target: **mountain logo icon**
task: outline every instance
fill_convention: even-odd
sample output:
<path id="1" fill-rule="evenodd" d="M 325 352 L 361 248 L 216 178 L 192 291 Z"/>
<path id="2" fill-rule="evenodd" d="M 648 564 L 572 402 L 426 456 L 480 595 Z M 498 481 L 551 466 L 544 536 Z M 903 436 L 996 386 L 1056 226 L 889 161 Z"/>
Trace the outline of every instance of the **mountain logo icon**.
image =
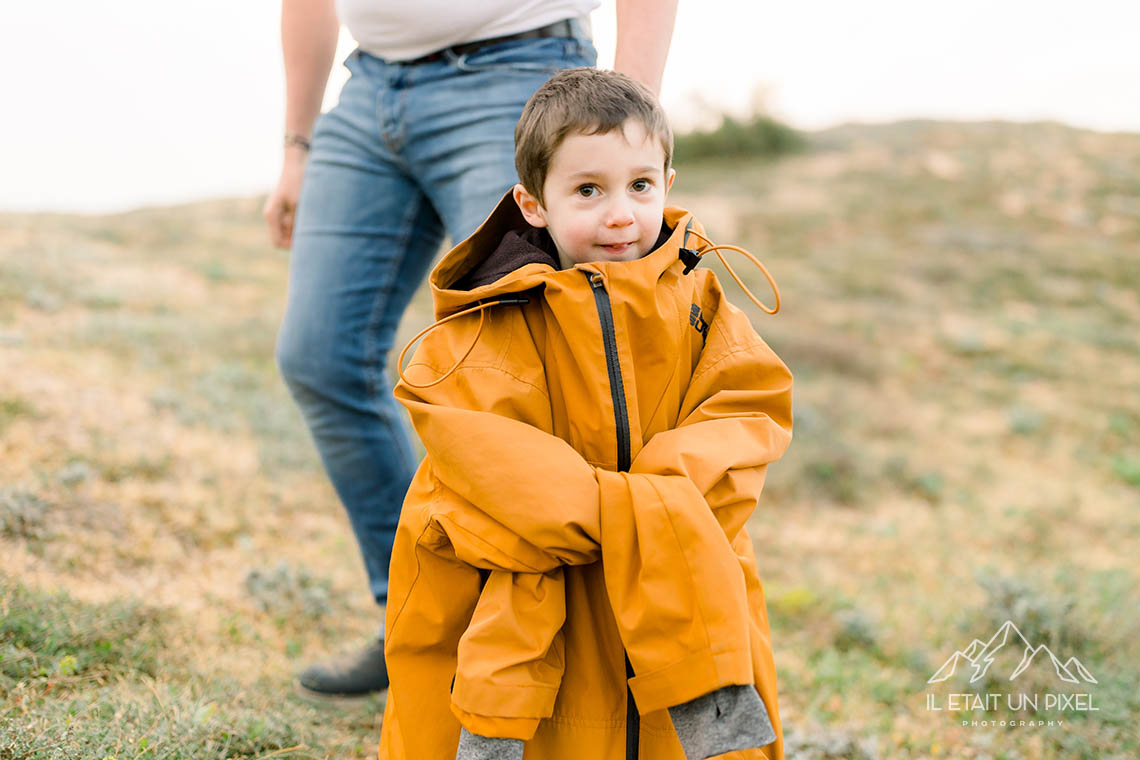
<path id="1" fill-rule="evenodd" d="M 1021 660 L 1008 679 L 1012 681 L 1022 674 L 1036 661 L 1047 667 L 1051 666 L 1057 677 L 1066 682 L 1077 684 L 1084 682 L 1099 683 L 1076 657 L 1071 657 L 1063 663 L 1046 645 L 1033 646 L 1012 622 L 1007 619 L 987 643 L 975 638 L 966 649 L 956 651 L 927 682 L 932 684 L 950 679 L 960 668 L 972 668 L 970 683 L 975 682 L 985 676 L 999 651 L 1008 645 L 1015 652 L 1021 650 Z"/>

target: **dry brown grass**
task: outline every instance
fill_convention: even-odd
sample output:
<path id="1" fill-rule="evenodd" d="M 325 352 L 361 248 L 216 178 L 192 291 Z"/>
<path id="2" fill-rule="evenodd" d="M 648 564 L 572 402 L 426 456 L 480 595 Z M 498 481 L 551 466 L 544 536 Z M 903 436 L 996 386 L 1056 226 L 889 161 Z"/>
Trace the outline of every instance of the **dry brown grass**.
<path id="1" fill-rule="evenodd" d="M 816 135 L 811 152 L 776 163 L 681 166 L 673 201 L 697 211 L 716 240 L 740 244 L 761 255 L 781 284 L 786 306 L 777 318 L 755 314 L 756 325 L 797 374 L 797 441 L 773 473 L 752 527 L 771 608 L 784 716 L 802 757 L 1124 758 L 1140 751 L 1133 723 L 1140 626 L 1135 558 L 1140 547 L 1140 188 L 1140 136 L 1096 134 L 1053 125 L 903 123 L 881 127 L 850 127 Z M 162 619 L 154 678 L 106 664 L 93 700 L 140 716 L 121 730 L 102 717 L 85 724 L 105 755 L 158 757 L 258 755 L 303 742 L 291 756 L 372 755 L 378 733 L 373 712 L 324 714 L 287 696 L 291 674 L 303 661 L 361 642 L 377 624 L 349 530 L 272 363 L 272 344 L 284 299 L 288 258 L 266 246 L 254 199 L 91 218 L 51 215 L 0 217 L 0 487 L 24 500 L 0 536 L 0 581 L 9 600 L 61 588 L 82 611 L 134 596 Z M 991 634 L 1005 608 L 993 589 L 1012 582 L 1021 612 L 1067 632 L 1065 657 L 1076 654 L 1102 681 L 1090 688 L 1103 710 L 1053 728 L 996 731 L 961 726 L 953 715 L 925 711 L 926 680 L 956 648 Z M 49 686 L 70 673 L 63 648 L 43 655 L 46 671 L 11 677 L 5 710 L 50 734 L 85 691 Z M 294 596 L 258 598 L 245 583 L 250 570 L 312 580 L 321 602 L 307 607 Z M 231 705 L 246 749 L 224 749 L 209 704 Z M 428 299 L 419 293 L 401 333 L 407 337 L 429 318 Z M 174 753 L 150 753 L 123 744 L 147 731 Z M 10 744 L 9 757 L 29 756 L 29 745 Z"/>

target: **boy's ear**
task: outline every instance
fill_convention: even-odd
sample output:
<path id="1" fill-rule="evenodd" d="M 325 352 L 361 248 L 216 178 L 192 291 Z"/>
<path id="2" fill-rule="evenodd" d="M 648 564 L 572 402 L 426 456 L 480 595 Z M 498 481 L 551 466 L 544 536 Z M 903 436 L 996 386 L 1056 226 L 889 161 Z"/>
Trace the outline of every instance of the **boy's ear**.
<path id="1" fill-rule="evenodd" d="M 675 178 L 676 174 L 676 169 L 670 168 L 667 175 L 666 184 L 666 188 L 665 193 L 667 194 L 671 188 Z"/>
<path id="2" fill-rule="evenodd" d="M 528 192 L 520 182 L 514 186 L 512 193 L 514 199 L 526 221 L 533 227 L 542 228 L 547 226 L 543 208 L 536 198 Z"/>

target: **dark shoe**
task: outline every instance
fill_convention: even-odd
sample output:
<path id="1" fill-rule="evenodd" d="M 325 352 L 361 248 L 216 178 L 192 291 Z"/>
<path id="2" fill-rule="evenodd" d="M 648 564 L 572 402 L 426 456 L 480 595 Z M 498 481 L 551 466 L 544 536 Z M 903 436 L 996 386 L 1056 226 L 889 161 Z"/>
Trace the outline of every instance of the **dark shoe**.
<path id="1" fill-rule="evenodd" d="M 365 699 L 388 689 L 389 682 L 384 657 L 384 644 L 382 639 L 375 639 L 359 652 L 312 664 L 301 672 L 295 682 L 296 691 L 303 696 L 330 700 Z"/>

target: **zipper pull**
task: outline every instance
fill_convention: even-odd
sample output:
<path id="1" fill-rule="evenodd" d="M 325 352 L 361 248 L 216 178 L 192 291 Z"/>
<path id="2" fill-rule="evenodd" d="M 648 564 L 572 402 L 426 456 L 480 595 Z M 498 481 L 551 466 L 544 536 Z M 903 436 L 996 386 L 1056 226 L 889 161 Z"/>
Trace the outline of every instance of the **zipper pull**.
<path id="1" fill-rule="evenodd" d="M 595 272 L 590 275 L 590 280 L 591 286 L 595 289 L 604 289 L 604 280 L 602 274 L 598 272 Z"/>

